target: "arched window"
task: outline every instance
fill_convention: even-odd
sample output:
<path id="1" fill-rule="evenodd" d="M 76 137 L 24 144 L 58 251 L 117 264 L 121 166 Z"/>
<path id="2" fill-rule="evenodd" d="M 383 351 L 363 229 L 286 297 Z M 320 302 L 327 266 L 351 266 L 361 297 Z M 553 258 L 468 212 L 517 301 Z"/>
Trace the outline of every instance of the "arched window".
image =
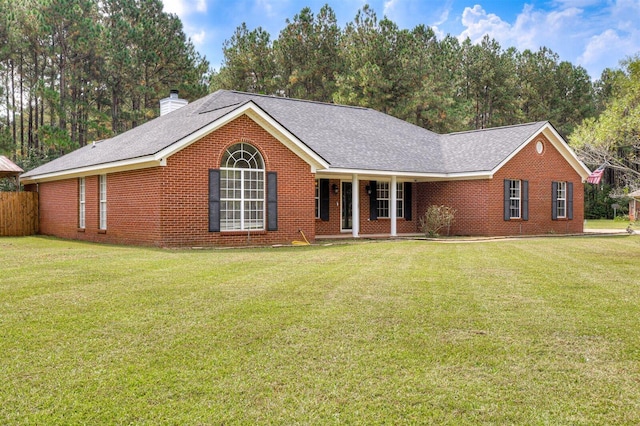
<path id="1" fill-rule="evenodd" d="M 227 149 L 222 159 L 220 171 L 220 231 L 247 230 L 261 230 L 265 228 L 265 176 L 264 163 L 261 155 L 257 149 L 248 143 L 240 142 Z"/>

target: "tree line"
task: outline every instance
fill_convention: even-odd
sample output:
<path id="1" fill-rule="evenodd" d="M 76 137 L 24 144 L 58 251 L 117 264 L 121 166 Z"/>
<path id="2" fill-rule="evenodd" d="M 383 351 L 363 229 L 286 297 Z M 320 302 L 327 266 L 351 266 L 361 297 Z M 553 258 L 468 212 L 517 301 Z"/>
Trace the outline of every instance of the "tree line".
<path id="1" fill-rule="evenodd" d="M 388 18 L 379 19 L 372 8 L 365 5 L 343 29 L 339 27 L 333 10 L 326 4 L 316 15 L 310 8 L 304 8 L 289 21 L 274 41 L 262 27 L 250 29 L 243 23 L 223 45 L 224 63 L 220 70 L 212 75 L 211 86 L 213 90 L 221 88 L 370 107 L 437 132 L 447 132 L 500 126 L 532 121 L 550 120 L 563 135 L 568 135 L 583 119 L 597 115 L 599 91 L 584 68 L 559 59 L 557 54 L 545 47 L 536 51 L 502 48 L 497 41 L 486 37 L 476 45 L 468 39 L 461 41 L 450 35 L 439 39 L 431 28 L 421 24 L 410 30 L 400 28 Z"/>
<path id="2" fill-rule="evenodd" d="M 134 127 L 156 116 L 159 99 L 168 95 L 170 89 L 177 88 L 187 97 L 196 98 L 207 93 L 209 65 L 196 51 L 191 41 L 185 37 L 181 22 L 177 16 L 165 13 L 161 0 L 0 0 L 0 140 L 0 152 L 8 153 L 22 162 L 41 162 L 93 141 L 106 138 Z"/>
<path id="3" fill-rule="evenodd" d="M 610 163 L 607 183 L 634 189 L 640 182 L 638 96 L 640 84 L 640 59 L 629 58 L 622 69 L 606 71 L 594 82 L 584 68 L 559 59 L 558 55 L 544 46 L 535 51 L 502 47 L 496 40 L 486 37 L 477 44 L 448 35 L 440 38 L 426 25 L 404 30 L 386 17 L 379 19 L 372 8 L 363 5 L 351 22 L 340 28 L 333 10 L 327 4 L 316 13 L 306 6 L 289 21 L 274 40 L 262 27 L 250 29 L 243 22 L 223 44 L 224 63 L 218 72 L 211 72 L 207 61 L 197 53 L 192 42 L 185 35 L 179 17 L 165 13 L 160 0 L 0 0 L 0 153 L 9 154 L 26 168 L 86 144 L 121 133 L 157 116 L 158 100 L 177 87 L 182 97 L 193 100 L 220 88 L 373 108 L 434 131 L 444 133 L 549 119 L 590 167 Z"/>
<path id="4" fill-rule="evenodd" d="M 327 4 L 316 14 L 307 6 L 294 16 L 274 40 L 262 27 L 251 29 L 242 23 L 223 45 L 224 61 L 220 71 L 211 75 L 211 91 L 220 88 L 369 107 L 440 133 L 478 129 L 536 121 L 549 120 L 572 145 L 582 160 L 592 169 L 606 163 L 607 169 L 604 182 L 621 194 L 640 187 L 640 56 L 622 61 L 623 69 L 605 69 L 595 82 L 584 68 L 565 61 L 547 47 L 522 52 L 513 47 L 503 48 L 497 41 L 486 36 L 477 44 L 451 36 L 439 38 L 431 28 L 420 24 L 412 29 L 401 29 L 388 18 L 379 19 L 373 9 L 365 5 L 343 29 L 339 27 L 333 10 Z"/>

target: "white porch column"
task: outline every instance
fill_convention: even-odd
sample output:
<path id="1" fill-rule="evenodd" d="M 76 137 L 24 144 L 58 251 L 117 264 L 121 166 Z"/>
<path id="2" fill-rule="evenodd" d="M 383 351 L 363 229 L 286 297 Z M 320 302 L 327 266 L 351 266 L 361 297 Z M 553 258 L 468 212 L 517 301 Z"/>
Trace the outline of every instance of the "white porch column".
<path id="1" fill-rule="evenodd" d="M 390 231 L 390 235 L 393 237 L 397 236 L 397 178 L 395 175 L 391 177 L 390 188 L 390 224 L 391 226 Z"/>
<path id="2" fill-rule="evenodd" d="M 359 238 L 359 219 L 360 215 L 359 200 L 359 183 L 357 174 L 353 174 L 352 177 L 352 234 L 353 238 Z"/>

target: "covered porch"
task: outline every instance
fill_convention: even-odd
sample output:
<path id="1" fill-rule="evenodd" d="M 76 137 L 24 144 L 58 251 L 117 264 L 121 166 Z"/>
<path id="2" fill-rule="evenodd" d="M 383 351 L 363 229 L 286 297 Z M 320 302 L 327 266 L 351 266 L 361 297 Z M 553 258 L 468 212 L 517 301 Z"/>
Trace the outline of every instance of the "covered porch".
<path id="1" fill-rule="evenodd" d="M 332 170 L 316 173 L 316 191 L 315 195 L 316 213 L 316 239 L 321 240 L 359 238 L 393 238 L 412 237 L 420 235 L 420 228 L 415 199 L 417 183 L 424 178 L 380 172 L 349 173 Z"/>

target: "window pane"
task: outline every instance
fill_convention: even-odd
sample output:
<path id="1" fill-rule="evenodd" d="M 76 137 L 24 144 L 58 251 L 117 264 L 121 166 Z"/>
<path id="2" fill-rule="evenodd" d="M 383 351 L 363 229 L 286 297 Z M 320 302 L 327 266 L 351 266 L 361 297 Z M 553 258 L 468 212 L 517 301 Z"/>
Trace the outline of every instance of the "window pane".
<path id="1" fill-rule="evenodd" d="M 521 218 L 521 213 L 520 209 L 521 205 L 520 193 L 521 185 L 521 180 L 510 180 L 510 218 Z"/>
<path id="2" fill-rule="evenodd" d="M 99 178 L 99 228 L 103 230 L 107 228 L 107 175 L 100 175 Z"/>
<path id="3" fill-rule="evenodd" d="M 378 182 L 377 184 L 378 218 L 389 218 L 390 216 L 391 197 L 390 182 Z M 404 217 L 404 183 L 396 183 L 396 217 Z"/>
<path id="4" fill-rule="evenodd" d="M 561 218 L 566 217 L 566 182 L 557 182 L 556 204 L 557 208 L 557 216 Z"/>
<path id="5" fill-rule="evenodd" d="M 236 201 L 221 201 L 220 219 L 221 223 L 221 230 L 240 230 L 241 228 L 240 206 L 240 202 Z"/>
<path id="6" fill-rule="evenodd" d="M 389 182 L 378 182 L 376 190 L 377 192 L 377 214 L 378 218 L 385 218 L 389 217 Z"/>
<path id="7" fill-rule="evenodd" d="M 265 177 L 263 160 L 258 150 L 250 144 L 240 143 L 229 148 L 223 157 L 221 171 L 221 230 L 233 230 L 264 229 L 264 219 Z"/>
<path id="8" fill-rule="evenodd" d="M 320 188 L 319 190 L 320 181 L 316 179 L 315 182 L 315 218 L 319 218 L 320 216 L 320 195 L 319 197 Z"/>

